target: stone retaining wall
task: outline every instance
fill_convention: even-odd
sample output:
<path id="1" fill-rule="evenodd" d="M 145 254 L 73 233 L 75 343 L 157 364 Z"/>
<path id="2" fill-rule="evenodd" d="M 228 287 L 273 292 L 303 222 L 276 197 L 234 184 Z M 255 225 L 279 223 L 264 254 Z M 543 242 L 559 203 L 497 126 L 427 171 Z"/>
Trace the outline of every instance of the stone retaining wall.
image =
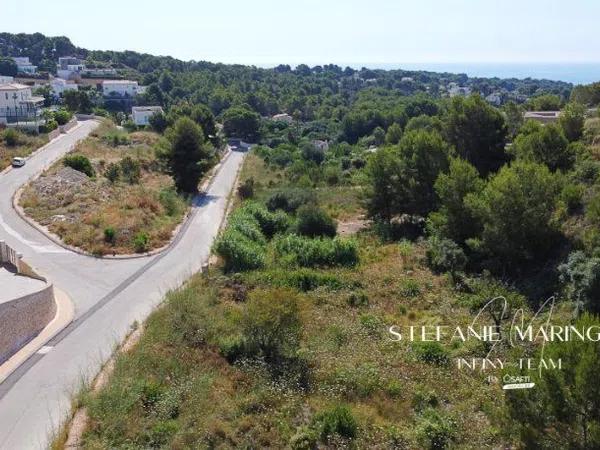
<path id="1" fill-rule="evenodd" d="M 53 285 L 29 266 L 16 251 L 7 245 L 4 241 L 0 241 L 0 263 L 5 263 L 14 266 L 19 274 L 44 281 L 44 287 L 37 291 L 4 303 L 0 303 L 0 365 L 42 331 L 46 326 L 56 315 L 56 303 L 54 297 Z"/>

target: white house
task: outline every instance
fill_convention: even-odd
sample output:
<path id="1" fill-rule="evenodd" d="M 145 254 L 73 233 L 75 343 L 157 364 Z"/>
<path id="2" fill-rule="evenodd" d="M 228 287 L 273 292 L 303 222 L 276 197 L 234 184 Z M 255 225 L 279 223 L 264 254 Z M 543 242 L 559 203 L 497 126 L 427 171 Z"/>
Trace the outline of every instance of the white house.
<path id="1" fill-rule="evenodd" d="M 322 151 L 327 151 L 329 148 L 329 142 L 326 140 L 319 140 L 317 139 L 312 141 L 313 146 Z"/>
<path id="2" fill-rule="evenodd" d="M 456 83 L 455 82 L 451 82 L 448 86 L 448 92 L 450 97 L 461 96 L 467 96 L 471 94 L 471 89 L 468 87 L 464 86 L 460 86 Z"/>
<path id="3" fill-rule="evenodd" d="M 502 103 L 502 97 L 501 93 L 497 92 L 494 92 L 486 97 L 486 99 L 489 103 L 494 105 L 499 107 Z"/>
<path id="4" fill-rule="evenodd" d="M 280 113 L 282 114 L 277 114 L 273 116 L 272 116 L 271 120 L 275 121 L 279 121 L 288 123 L 292 123 L 293 121 L 293 117 L 290 115 L 286 113 Z"/>
<path id="5" fill-rule="evenodd" d="M 65 91 L 72 90 L 78 90 L 78 85 L 74 81 L 70 81 L 60 78 L 55 78 L 50 81 L 50 85 L 53 93 L 56 97 L 60 97 Z"/>
<path id="6" fill-rule="evenodd" d="M 134 123 L 138 126 L 145 126 L 149 124 L 149 120 L 152 115 L 156 113 L 162 113 L 163 111 L 160 106 L 138 106 L 136 107 L 132 107 L 132 119 Z"/>
<path id="7" fill-rule="evenodd" d="M 6 76 L 0 75 L 0 84 L 14 83 L 14 78 L 11 76 Z"/>
<path id="8" fill-rule="evenodd" d="M 44 102 L 44 97 L 32 95 L 31 87 L 17 83 L 8 83 L 0 85 L 0 123 L 31 122 L 36 122 L 41 120 L 41 107 Z"/>
<path id="9" fill-rule="evenodd" d="M 558 121 L 559 117 L 560 117 L 561 111 L 528 111 L 524 113 L 524 120 L 534 120 L 539 122 L 543 124 L 553 123 Z"/>
<path id="10" fill-rule="evenodd" d="M 12 59 L 14 60 L 17 65 L 18 71 L 19 73 L 30 74 L 35 74 L 37 71 L 37 66 L 34 65 L 30 62 L 28 57 L 13 57 Z"/>
<path id="11" fill-rule="evenodd" d="M 140 92 L 140 87 L 137 81 L 123 80 L 103 80 L 102 84 L 103 92 L 104 97 L 112 97 L 116 96 L 123 97 L 133 97 Z"/>
<path id="12" fill-rule="evenodd" d="M 80 59 L 76 57 L 68 56 L 63 57 L 59 57 L 57 67 L 57 76 L 62 79 L 66 80 L 79 78 L 82 71 L 85 70 L 85 66 L 84 62 Z"/>

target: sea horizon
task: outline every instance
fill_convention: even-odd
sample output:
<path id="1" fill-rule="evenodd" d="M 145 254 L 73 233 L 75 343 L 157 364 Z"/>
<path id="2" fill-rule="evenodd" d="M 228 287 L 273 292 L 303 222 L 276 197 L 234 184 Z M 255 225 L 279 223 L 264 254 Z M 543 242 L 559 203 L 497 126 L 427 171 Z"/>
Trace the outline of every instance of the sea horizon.
<path id="1" fill-rule="evenodd" d="M 338 62 L 333 64 L 343 67 L 348 66 L 355 69 L 367 68 L 372 69 L 417 71 L 443 72 L 458 74 L 464 73 L 470 77 L 496 78 L 539 79 L 544 79 L 556 81 L 562 81 L 574 84 L 588 84 L 593 82 L 600 81 L 600 62 L 535 62 L 531 63 L 519 62 L 453 62 L 449 63 L 421 62 L 384 63 L 378 62 Z M 278 64 L 260 64 L 257 66 L 272 68 Z M 323 65 L 328 63 L 306 63 L 310 66 Z M 293 66 L 301 63 L 289 64 Z"/>

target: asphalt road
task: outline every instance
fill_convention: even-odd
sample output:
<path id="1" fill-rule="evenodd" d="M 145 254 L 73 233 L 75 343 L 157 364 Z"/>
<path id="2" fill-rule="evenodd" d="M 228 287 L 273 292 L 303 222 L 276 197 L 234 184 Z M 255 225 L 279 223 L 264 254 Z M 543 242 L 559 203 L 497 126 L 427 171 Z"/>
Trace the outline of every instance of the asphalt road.
<path id="1" fill-rule="evenodd" d="M 125 337 L 134 321 L 142 321 L 160 301 L 169 290 L 178 287 L 192 274 L 198 272 L 209 256 L 212 242 L 217 233 L 227 205 L 227 201 L 245 153 L 235 151 L 226 159 L 206 194 L 195 202 L 190 218 L 170 248 L 156 256 L 126 260 L 103 260 L 70 252 L 55 244 L 20 218 L 12 208 L 11 197 L 18 188 L 70 149 L 75 143 L 88 135 L 97 125 L 92 121 L 85 121 L 77 128 L 52 143 L 30 159 L 24 167 L 12 170 L 0 176 L 0 237 L 12 247 L 23 254 L 25 259 L 47 276 L 73 299 L 75 306 L 75 320 L 47 344 L 52 350 L 43 354 L 35 354 L 0 385 L 0 448 L 13 450 L 46 448 L 52 431 L 56 429 L 69 411 L 71 395 L 81 386 L 81 380 L 93 377 L 118 343 Z"/>

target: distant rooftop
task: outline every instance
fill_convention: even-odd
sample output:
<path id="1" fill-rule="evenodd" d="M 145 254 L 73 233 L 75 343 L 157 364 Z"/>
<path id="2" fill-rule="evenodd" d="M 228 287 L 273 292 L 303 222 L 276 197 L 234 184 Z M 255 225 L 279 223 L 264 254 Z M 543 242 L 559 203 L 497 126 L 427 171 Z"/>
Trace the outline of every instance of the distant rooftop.
<path id="1" fill-rule="evenodd" d="M 18 83 L 7 83 L 9 84 L 4 84 L 0 85 L 0 90 L 4 91 L 5 90 L 17 90 L 28 89 L 31 87 L 26 85 Z"/>
<path id="2" fill-rule="evenodd" d="M 133 108 L 132 106 L 132 111 L 140 112 L 147 111 L 162 111 L 162 107 L 160 106 L 134 106 Z"/>

